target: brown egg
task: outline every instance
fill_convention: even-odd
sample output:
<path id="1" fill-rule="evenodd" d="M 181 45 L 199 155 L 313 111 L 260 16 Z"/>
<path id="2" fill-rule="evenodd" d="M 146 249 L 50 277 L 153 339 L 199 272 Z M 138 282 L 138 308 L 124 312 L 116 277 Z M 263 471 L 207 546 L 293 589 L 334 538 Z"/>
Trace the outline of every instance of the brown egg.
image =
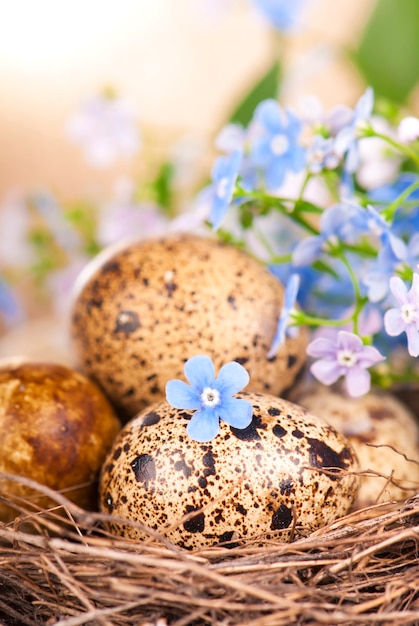
<path id="1" fill-rule="evenodd" d="M 362 476 L 355 506 L 361 508 L 382 502 L 405 499 L 414 495 L 419 489 L 419 426 L 410 410 L 391 394 L 387 393 L 371 392 L 361 398 L 349 398 L 336 391 L 320 385 L 315 385 L 293 395 L 294 400 L 309 410 L 314 412 L 345 435 L 357 453 L 361 470 L 366 474 Z"/>
<path id="2" fill-rule="evenodd" d="M 32 479 L 57 490 L 64 490 L 66 496 L 81 505 L 91 509 L 97 506 L 97 478 L 103 460 L 120 428 L 120 424 L 109 402 L 95 385 L 84 376 L 65 366 L 47 363 L 8 359 L 0 362 L 0 472 L 9 473 Z M 0 492 L 4 495 L 33 496 L 29 490 L 17 482 L 0 480 Z M 14 517 L 14 512 L 0 501 L 0 519 L 6 520 Z M 45 501 L 36 499 L 38 503 L 46 507 Z"/>
<path id="3" fill-rule="evenodd" d="M 238 397 L 247 399 L 253 406 L 252 423 L 246 429 L 236 429 L 221 421 L 219 434 L 207 444 L 199 443 L 189 437 L 185 429 L 193 412 L 176 410 L 164 401 L 148 408 L 127 424 L 120 432 L 104 464 L 100 481 L 100 504 L 102 511 L 145 524 L 183 547 L 194 548 L 242 538 L 250 538 L 275 533 L 283 540 L 289 540 L 294 526 L 301 532 L 309 532 L 347 513 L 353 502 L 358 484 L 356 456 L 345 438 L 332 427 L 300 407 L 274 396 L 252 393 L 239 393 Z M 110 523 L 110 530 L 118 534 L 140 539 L 146 536 L 129 524 Z"/>
<path id="4" fill-rule="evenodd" d="M 98 256 L 81 276 L 72 315 L 72 334 L 75 359 L 78 365 L 101 385 L 118 409 L 128 417 L 164 396 L 166 381 L 183 375 L 184 361 L 197 354 L 209 354 L 217 368 L 226 362 L 235 360 L 244 365 L 250 375 L 250 390 L 279 394 L 292 385 L 305 360 L 307 333 L 302 328 L 297 338 L 288 338 L 276 357 L 268 359 L 267 354 L 274 336 L 283 300 L 283 288 L 265 267 L 237 248 L 197 236 L 181 235 L 139 242 L 108 250 Z"/>

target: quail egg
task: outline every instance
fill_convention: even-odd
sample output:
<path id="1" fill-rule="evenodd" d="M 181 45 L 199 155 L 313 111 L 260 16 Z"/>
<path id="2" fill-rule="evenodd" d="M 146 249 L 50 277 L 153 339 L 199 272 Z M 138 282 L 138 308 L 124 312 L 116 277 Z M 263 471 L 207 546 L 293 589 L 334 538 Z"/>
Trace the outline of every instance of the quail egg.
<path id="1" fill-rule="evenodd" d="M 97 479 L 103 460 L 120 428 L 120 424 L 109 402 L 95 384 L 69 367 L 52 363 L 44 363 L 20 359 L 9 359 L 0 361 L 0 472 L 26 477 L 57 490 L 63 490 L 70 499 L 87 508 L 97 508 Z M 12 495 L 33 498 L 34 494 L 21 483 L 0 478 L 0 492 L 5 497 Z M 0 519 L 5 521 L 14 517 L 14 510 L 0 501 Z M 37 504 L 46 506 L 44 499 L 36 499 Z"/>
<path id="2" fill-rule="evenodd" d="M 185 361 L 195 353 L 208 353 L 217 367 L 227 361 L 236 361 L 245 366 L 251 377 L 250 390 L 278 395 L 292 385 L 306 358 L 305 351 L 308 335 L 302 327 L 297 337 L 288 337 L 276 356 L 268 358 L 268 352 L 275 334 L 283 301 L 284 287 L 264 266 L 236 247 L 193 235 L 172 235 L 162 238 L 124 244 L 104 251 L 82 272 L 75 290 L 71 332 L 75 365 L 98 382 L 110 398 L 125 421 L 147 406 L 163 398 L 166 381 L 181 376 Z"/>
<path id="3" fill-rule="evenodd" d="M 181 546 L 189 549 L 276 533 L 281 540 L 289 540 L 295 528 L 308 532 L 336 519 L 349 511 L 355 497 L 358 483 L 356 455 L 344 437 L 332 427 L 295 404 L 270 395 L 242 391 L 237 397 L 246 399 L 252 404 L 253 414 L 250 426 L 240 430 L 221 422 L 219 435 L 207 443 L 200 443 L 188 437 L 186 427 L 193 413 L 173 408 L 165 401 L 152 405 L 124 426 L 117 437 L 103 465 L 100 481 L 100 505 L 103 512 L 143 523 Z M 145 536 L 136 527 L 114 521 L 108 525 L 113 533 L 139 539 Z"/>
<path id="4" fill-rule="evenodd" d="M 410 410 L 394 396 L 389 393 L 371 392 L 359 398 L 349 398 L 334 390 L 318 385 L 294 392 L 293 399 L 304 407 L 318 415 L 345 435 L 357 453 L 362 474 L 355 508 L 361 508 L 392 500 L 402 500 L 414 495 L 419 489 L 419 426 Z"/>

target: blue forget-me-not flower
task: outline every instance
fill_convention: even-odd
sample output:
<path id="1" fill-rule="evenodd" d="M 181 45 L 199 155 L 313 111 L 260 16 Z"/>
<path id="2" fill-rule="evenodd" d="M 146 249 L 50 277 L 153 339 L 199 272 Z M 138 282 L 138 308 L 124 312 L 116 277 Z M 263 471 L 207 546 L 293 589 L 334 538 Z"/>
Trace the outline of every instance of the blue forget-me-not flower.
<path id="1" fill-rule="evenodd" d="M 302 126 L 301 122 L 290 110 L 284 111 L 275 100 L 269 99 L 260 103 L 256 109 L 253 120 L 256 125 L 257 131 L 252 139 L 251 154 L 254 165 L 263 171 L 267 188 L 271 190 L 277 189 L 283 184 L 287 171 L 297 173 L 305 167 L 305 150 L 299 143 Z"/>
<path id="2" fill-rule="evenodd" d="M 252 406 L 250 401 L 232 397 L 249 383 L 249 376 L 245 368 L 237 362 L 233 361 L 222 366 L 216 379 L 212 360 L 207 355 L 197 355 L 187 360 L 184 367 L 185 375 L 190 385 L 181 380 L 170 380 L 166 386 L 166 397 L 169 404 L 178 409 L 196 410 L 187 426 L 187 432 L 192 439 L 199 442 L 207 442 L 214 438 L 219 432 L 219 420 L 221 419 L 234 428 L 242 429 L 247 427 L 252 419 Z"/>

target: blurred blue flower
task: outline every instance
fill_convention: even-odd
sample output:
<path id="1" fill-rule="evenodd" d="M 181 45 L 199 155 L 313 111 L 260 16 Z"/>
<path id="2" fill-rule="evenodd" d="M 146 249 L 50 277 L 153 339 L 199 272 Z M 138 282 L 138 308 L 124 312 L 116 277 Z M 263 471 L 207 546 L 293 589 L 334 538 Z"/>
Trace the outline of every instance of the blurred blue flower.
<path id="1" fill-rule="evenodd" d="M 392 183 L 381 185 L 370 191 L 368 195 L 371 200 L 386 204 L 391 202 L 404 192 L 408 187 L 418 181 L 418 174 L 411 172 L 404 172 Z M 417 189 L 408 196 L 408 200 L 419 200 L 419 189 Z"/>
<path id="2" fill-rule="evenodd" d="M 363 232 L 369 233 L 376 237 L 381 243 L 383 247 L 390 247 L 393 254 L 399 259 L 404 259 L 406 256 L 406 246 L 402 239 L 393 234 L 392 228 L 374 207 L 369 205 L 365 208 L 361 208 L 353 215 L 352 222 L 352 226 L 355 232 L 359 234 Z"/>
<path id="3" fill-rule="evenodd" d="M 406 202 L 413 203 L 418 200 L 417 206 L 401 207 L 397 209 L 393 220 L 392 229 L 393 234 L 401 238 L 408 240 L 412 233 L 419 231 L 419 188 L 407 195 Z M 391 203 L 395 200 L 412 185 L 418 182 L 419 178 L 417 174 L 408 172 L 402 174 L 392 183 L 379 186 L 369 192 L 369 197 L 371 201 L 380 203 L 384 206 Z"/>
<path id="4" fill-rule="evenodd" d="M 281 31 L 287 31 L 295 27 L 298 21 L 299 15 L 304 4 L 305 0 L 252 0 L 256 7 L 275 28 Z"/>
<path id="5" fill-rule="evenodd" d="M 293 274 L 290 278 L 286 286 L 284 296 L 284 303 L 279 318 L 276 332 L 270 348 L 267 354 L 267 359 L 272 359 L 277 353 L 285 341 L 286 335 L 293 337 L 297 336 L 299 331 L 299 327 L 289 327 L 292 322 L 292 315 L 296 302 L 300 282 L 300 278 L 298 274 Z"/>
<path id="6" fill-rule="evenodd" d="M 178 409 L 196 410 L 187 426 L 187 432 L 192 439 L 199 442 L 207 442 L 214 438 L 219 432 L 219 419 L 223 420 L 232 427 L 240 429 L 246 428 L 252 420 L 252 405 L 247 400 L 231 397 L 248 384 L 249 376 L 246 370 L 237 362 L 230 362 L 222 366 L 216 379 L 212 360 L 206 355 L 197 355 L 186 361 L 184 368 L 185 373 L 190 385 L 180 380 L 170 380 L 166 386 L 166 397 L 169 404 Z"/>
<path id="7" fill-rule="evenodd" d="M 287 171 L 298 172 L 305 167 L 305 150 L 298 142 L 302 128 L 301 122 L 289 109 L 285 112 L 274 99 L 268 99 L 259 104 L 255 111 L 253 122 L 256 126 L 257 131 L 252 139 L 251 154 L 254 165 L 264 171 L 267 188 L 271 190 L 279 188 L 284 181 Z"/>
<path id="8" fill-rule="evenodd" d="M 242 156 L 241 150 L 234 150 L 229 156 L 220 156 L 216 161 L 213 168 L 212 175 L 213 187 L 212 185 L 213 195 L 209 220 L 214 230 L 218 229 L 222 222 L 229 206 L 232 200 L 235 185 L 239 172 Z"/>
<path id="9" fill-rule="evenodd" d="M 340 164 L 340 158 L 335 149 L 335 143 L 334 138 L 326 138 L 320 135 L 315 135 L 313 138 L 311 143 L 307 150 L 306 157 L 308 170 L 314 174 L 318 174 L 325 169 L 334 169 Z"/>
<path id="10" fill-rule="evenodd" d="M 379 252 L 376 259 L 370 264 L 370 268 L 362 280 L 363 284 L 367 286 L 368 290 L 368 297 L 371 302 L 378 302 L 385 299 L 389 292 L 389 283 L 391 276 L 402 270 L 404 265 L 413 269 L 418 266 L 419 258 L 419 234 L 417 231 L 404 247 L 404 253 L 401 257 L 395 255 L 391 246 L 383 246 Z"/>
<path id="11" fill-rule="evenodd" d="M 247 136 L 246 130 L 240 124 L 230 123 L 222 128 L 215 139 L 215 147 L 221 152 L 230 153 L 236 150 L 244 150 L 246 142 Z"/>
<path id="12" fill-rule="evenodd" d="M 23 311 L 15 295 L 8 285 L 0 277 L 0 316 L 7 326 L 20 322 L 23 318 Z"/>
<path id="13" fill-rule="evenodd" d="M 340 241 L 348 241 L 353 233 L 353 221 L 358 212 L 361 208 L 354 204 L 346 203 L 334 205 L 325 210 L 322 215 L 320 221 L 320 234 L 302 239 L 295 248 L 293 254 L 293 262 L 296 267 L 301 266 L 308 265 L 317 260 L 323 252 L 328 253 L 338 246 Z"/>
<path id="14" fill-rule="evenodd" d="M 362 283 L 367 287 L 367 295 L 370 302 L 377 302 L 381 301 L 387 296 L 389 289 L 389 282 L 390 278 L 395 272 L 400 263 L 400 259 L 395 255 L 390 246 L 385 246 L 380 250 L 376 259 L 371 262 L 370 268 L 362 279 Z"/>
<path id="15" fill-rule="evenodd" d="M 344 167 L 347 172 L 354 173 L 358 168 L 360 160 L 359 161 L 358 135 L 360 127 L 368 121 L 372 114 L 374 102 L 374 96 L 372 88 L 368 87 L 355 106 L 352 118 L 349 124 L 340 130 L 336 136 L 335 143 L 335 149 L 340 156 L 345 156 Z"/>
<path id="16" fill-rule="evenodd" d="M 300 282 L 297 297 L 297 302 L 301 308 L 308 312 L 309 308 L 309 301 L 313 293 L 313 287 L 323 274 L 318 272 L 310 265 L 300 267 L 296 267 L 293 263 L 279 263 L 277 264 L 272 264 L 268 266 L 269 271 L 283 284 L 287 284 L 293 274 L 298 274 Z"/>
<path id="17" fill-rule="evenodd" d="M 132 157 L 136 155 L 140 147 L 140 138 L 136 115 L 131 106 L 120 98 L 116 97 L 111 94 L 100 94 L 92 96 L 84 101 L 79 109 L 69 121 L 68 132 L 70 139 L 82 147 L 87 162 L 98 168 L 105 168 L 111 166 L 119 157 Z"/>

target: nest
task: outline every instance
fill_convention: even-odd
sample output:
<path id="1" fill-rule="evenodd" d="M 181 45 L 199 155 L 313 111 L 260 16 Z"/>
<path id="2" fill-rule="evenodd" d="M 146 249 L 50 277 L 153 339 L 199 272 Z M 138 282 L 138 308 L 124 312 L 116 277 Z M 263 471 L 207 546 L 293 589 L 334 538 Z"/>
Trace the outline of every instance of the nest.
<path id="1" fill-rule="evenodd" d="M 353 625 L 419 624 L 419 494 L 403 502 L 378 505 L 352 513 L 307 536 L 303 536 L 296 527 L 294 541 L 285 544 L 280 537 L 267 539 L 262 537 L 233 545 L 212 547 L 192 552 L 180 549 L 149 529 L 149 540 L 141 542 L 111 536 L 106 530 L 107 515 L 82 509 L 57 492 L 28 480 L 13 477 L 50 498 L 53 503 L 48 509 L 36 506 L 33 500 L 10 497 L 7 501 L 19 514 L 12 524 L 0 524 L 0 624 L 10 626 L 80 626 L 152 626 L 223 625 L 282 626 L 314 624 Z M 12 478 L 0 473 L 0 478 Z"/>

